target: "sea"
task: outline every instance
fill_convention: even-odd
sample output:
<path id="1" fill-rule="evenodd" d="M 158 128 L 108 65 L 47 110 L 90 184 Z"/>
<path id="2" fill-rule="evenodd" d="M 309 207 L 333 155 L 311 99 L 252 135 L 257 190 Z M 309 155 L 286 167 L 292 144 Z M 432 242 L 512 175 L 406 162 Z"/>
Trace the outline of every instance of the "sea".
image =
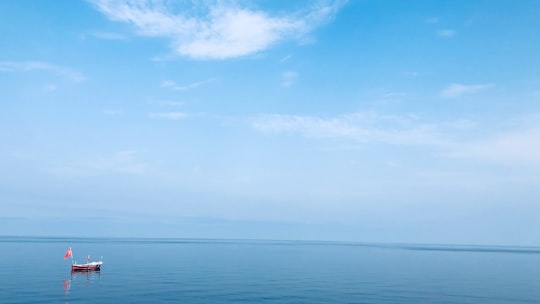
<path id="1" fill-rule="evenodd" d="M 540 248 L 528 247 L 469 246 L 410 244 L 375 244 L 343 242 L 278 241 L 199 239 L 72 238 L 33 237 L 0 237 L 0 303 L 251 303 L 530 303 L 540 303 Z M 71 274 L 70 269 L 71 259 L 62 259 L 68 247 L 72 248 L 74 261 L 85 262 L 89 254 L 93 260 L 103 260 L 101 272 Z"/>

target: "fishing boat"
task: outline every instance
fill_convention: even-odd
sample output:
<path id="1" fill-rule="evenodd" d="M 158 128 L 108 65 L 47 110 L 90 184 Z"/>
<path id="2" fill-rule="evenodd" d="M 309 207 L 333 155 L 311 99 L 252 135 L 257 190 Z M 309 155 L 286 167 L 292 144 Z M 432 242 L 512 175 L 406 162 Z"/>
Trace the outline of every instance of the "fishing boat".
<path id="1" fill-rule="evenodd" d="M 70 257 L 72 258 L 72 262 L 71 269 L 72 272 L 85 272 L 100 271 L 103 263 L 102 260 L 94 262 L 91 262 L 91 259 L 89 254 L 87 258 L 87 263 L 83 264 L 77 264 L 77 263 L 73 261 L 73 259 L 72 250 L 70 246 L 64 256 L 64 260 Z"/>
<path id="2" fill-rule="evenodd" d="M 71 271 L 74 272 L 83 272 L 96 271 L 100 271 L 102 263 L 104 262 L 100 261 L 97 261 L 99 262 L 91 262 L 83 264 L 72 264 L 71 267 Z"/>

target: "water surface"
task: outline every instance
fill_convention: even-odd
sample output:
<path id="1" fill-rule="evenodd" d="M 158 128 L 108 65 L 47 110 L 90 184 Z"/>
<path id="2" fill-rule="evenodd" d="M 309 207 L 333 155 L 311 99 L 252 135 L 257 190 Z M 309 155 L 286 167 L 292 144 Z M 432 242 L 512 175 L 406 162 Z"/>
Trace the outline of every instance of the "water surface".
<path id="1" fill-rule="evenodd" d="M 0 303 L 294 303 L 540 303 L 540 248 L 427 245 L 273 241 L 175 239 L 93 239 L 0 237 Z M 70 274 L 70 261 L 64 261 L 63 256 L 68 246 L 72 246 L 75 259 L 84 263 L 88 254 L 95 258 L 103 257 L 104 264 L 101 273 Z"/>

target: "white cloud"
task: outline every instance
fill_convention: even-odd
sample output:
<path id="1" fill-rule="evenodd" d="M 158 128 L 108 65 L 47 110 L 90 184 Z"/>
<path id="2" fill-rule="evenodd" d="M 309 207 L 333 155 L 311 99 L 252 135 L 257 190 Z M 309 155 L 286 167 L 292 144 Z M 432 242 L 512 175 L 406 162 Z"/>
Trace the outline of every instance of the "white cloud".
<path id="1" fill-rule="evenodd" d="M 252 120 L 252 126 L 262 132 L 297 134 L 308 138 L 329 139 L 342 139 L 365 143 L 376 142 L 404 145 L 423 145 L 444 146 L 449 144 L 439 133 L 436 125 L 419 122 L 415 116 L 404 116 L 382 115 L 371 112 L 367 113 L 358 113 L 326 118 L 310 116 L 286 115 L 264 115 Z"/>
<path id="2" fill-rule="evenodd" d="M 292 57 L 292 55 L 290 54 L 284 57 L 279 60 L 279 63 L 283 63 L 291 59 Z"/>
<path id="3" fill-rule="evenodd" d="M 266 50 L 274 44 L 282 40 L 301 38 L 316 27 L 333 18 L 342 5 L 344 1 L 319 0 L 308 12 L 295 12 L 288 15 L 280 15 L 272 16 L 264 11 L 241 7 L 236 1 L 220 1 L 216 0 L 202 1 L 175 2 L 155 0 L 130 1 L 112 0 L 92 0 L 96 7 L 111 20 L 130 23 L 136 27 L 141 35 L 156 37 L 162 37 L 170 39 L 174 51 L 180 55 L 198 59 L 220 59 L 243 56 Z"/>
<path id="4" fill-rule="evenodd" d="M 283 73 L 282 76 L 281 86 L 285 87 L 289 87 L 292 86 L 298 77 L 298 73 L 297 73 L 293 71 L 287 71 Z"/>
<path id="5" fill-rule="evenodd" d="M 433 147 L 439 157 L 468 160 L 480 163 L 508 166 L 540 166 L 540 115 L 533 115 L 512 120 L 500 122 L 497 126 L 498 130 L 485 134 L 486 127 L 478 122 L 469 119 L 432 123 L 426 123 L 416 116 L 412 115 L 403 116 L 389 115 L 383 115 L 371 112 L 365 113 L 356 113 L 327 118 L 312 116 L 288 115 L 265 115 L 257 117 L 251 120 L 252 127 L 264 133 L 294 135 L 316 140 L 333 140 L 337 139 L 362 144 L 383 143 L 391 145 Z"/>
<path id="6" fill-rule="evenodd" d="M 177 120 L 185 118 L 189 116 L 187 113 L 181 112 L 161 112 L 159 113 L 149 113 L 148 116 L 149 118 L 156 119 L 162 119 Z"/>
<path id="7" fill-rule="evenodd" d="M 448 98 L 456 98 L 460 97 L 465 94 L 474 93 L 485 90 L 491 88 L 495 86 L 494 84 L 482 84 L 468 85 L 455 83 L 448 86 L 440 92 L 441 97 Z"/>
<path id="8" fill-rule="evenodd" d="M 490 137 L 472 142 L 463 142 L 447 155 L 453 157 L 474 159 L 485 162 L 509 165 L 540 166 L 540 123 L 527 126 L 522 126 L 517 130 L 501 132 Z"/>
<path id="9" fill-rule="evenodd" d="M 156 62 L 166 62 L 175 60 L 175 56 L 172 54 L 168 54 L 166 55 L 160 55 L 151 57 L 150 60 Z"/>
<path id="10" fill-rule="evenodd" d="M 86 79 L 82 74 L 70 68 L 60 66 L 52 64 L 46 62 L 34 61 L 28 61 L 18 62 L 4 61 L 0 63 L 0 72 L 18 72 L 41 71 L 48 71 L 69 79 L 76 82 L 80 82 Z"/>
<path id="11" fill-rule="evenodd" d="M 179 85 L 174 82 L 175 81 L 168 80 L 164 81 L 161 83 L 161 87 L 168 88 L 174 90 L 180 91 L 184 91 L 196 88 L 203 85 L 213 82 L 215 79 L 211 78 L 213 79 L 209 79 L 202 81 L 196 82 L 186 85 Z"/>
<path id="12" fill-rule="evenodd" d="M 111 40 L 127 40 L 129 39 L 125 36 L 119 33 L 109 32 L 92 32 L 91 34 L 95 37 L 100 39 Z"/>
<path id="13" fill-rule="evenodd" d="M 454 30 L 448 29 L 441 29 L 437 31 L 437 35 L 441 37 L 450 38 L 448 37 L 452 37 L 457 33 Z"/>

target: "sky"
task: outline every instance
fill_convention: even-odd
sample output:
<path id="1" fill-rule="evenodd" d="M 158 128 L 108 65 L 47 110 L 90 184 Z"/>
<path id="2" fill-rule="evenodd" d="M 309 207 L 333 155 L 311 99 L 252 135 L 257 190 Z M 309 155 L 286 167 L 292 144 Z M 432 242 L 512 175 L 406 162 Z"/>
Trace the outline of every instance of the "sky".
<path id="1" fill-rule="evenodd" d="M 0 235 L 281 239 L 540 246 L 540 1 L 467 1 L 313 0 L 282 1 L 218 0 L 125 0 L 51 1 L 0 1 Z"/>

